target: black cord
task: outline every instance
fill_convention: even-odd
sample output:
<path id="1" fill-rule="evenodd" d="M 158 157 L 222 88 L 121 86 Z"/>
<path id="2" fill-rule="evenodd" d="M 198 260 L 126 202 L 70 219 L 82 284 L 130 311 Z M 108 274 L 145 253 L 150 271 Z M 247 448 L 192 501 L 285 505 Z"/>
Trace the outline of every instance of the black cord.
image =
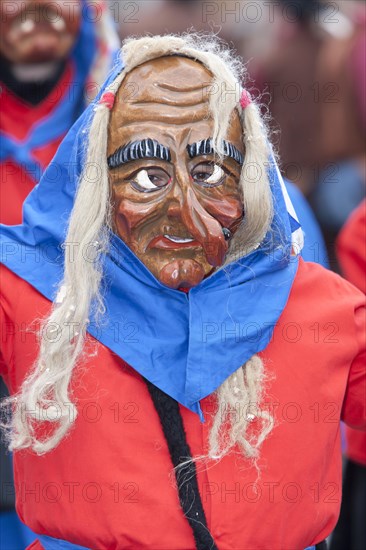
<path id="1" fill-rule="evenodd" d="M 200 495 L 198 486 L 195 463 L 191 462 L 177 469 L 180 464 L 192 458 L 189 446 L 187 441 L 182 419 L 177 401 L 173 399 L 148 381 L 145 380 L 156 410 L 159 416 L 160 421 L 175 471 L 179 497 L 181 507 L 186 518 L 193 532 L 197 550 L 218 550 L 213 538 L 207 526 L 207 522 Z"/>

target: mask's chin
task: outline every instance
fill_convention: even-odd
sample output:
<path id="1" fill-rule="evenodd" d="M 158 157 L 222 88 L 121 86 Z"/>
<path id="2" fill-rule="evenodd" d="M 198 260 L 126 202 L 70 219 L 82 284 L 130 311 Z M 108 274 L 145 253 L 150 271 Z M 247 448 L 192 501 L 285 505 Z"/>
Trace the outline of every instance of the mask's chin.
<path id="1" fill-rule="evenodd" d="M 186 288 L 191 288 L 198 285 L 209 273 L 205 270 L 204 266 L 197 261 L 192 259 L 175 259 L 162 267 L 157 276 L 161 283 L 173 289 Z"/>

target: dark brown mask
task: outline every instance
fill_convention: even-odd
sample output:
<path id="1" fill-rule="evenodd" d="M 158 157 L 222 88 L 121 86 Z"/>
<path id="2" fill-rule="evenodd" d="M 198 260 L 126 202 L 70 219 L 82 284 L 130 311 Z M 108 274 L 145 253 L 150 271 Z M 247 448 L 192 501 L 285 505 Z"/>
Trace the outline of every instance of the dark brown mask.
<path id="1" fill-rule="evenodd" d="M 188 58 L 173 56 L 160 58 L 146 63 L 135 69 L 127 76 L 119 90 L 111 116 L 108 144 L 108 157 L 113 205 L 114 230 L 161 283 L 172 288 L 189 288 L 198 284 L 218 266 L 223 264 L 228 248 L 228 239 L 235 231 L 243 217 L 243 204 L 238 185 L 244 148 L 242 141 L 242 131 L 238 113 L 234 111 L 225 144 L 227 154 L 221 164 L 212 150 L 213 122 L 209 109 L 209 96 L 213 75 L 201 64 Z"/>

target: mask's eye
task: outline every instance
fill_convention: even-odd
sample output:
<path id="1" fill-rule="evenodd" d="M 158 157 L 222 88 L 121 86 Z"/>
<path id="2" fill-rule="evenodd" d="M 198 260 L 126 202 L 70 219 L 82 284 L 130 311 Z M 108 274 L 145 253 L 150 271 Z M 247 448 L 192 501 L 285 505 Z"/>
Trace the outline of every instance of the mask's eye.
<path id="1" fill-rule="evenodd" d="M 225 178 L 225 173 L 221 167 L 216 164 L 212 163 L 201 163 L 193 169 L 191 174 L 194 182 L 204 187 L 215 187 L 220 185 L 224 182 Z"/>
<path id="2" fill-rule="evenodd" d="M 168 185 L 171 179 L 169 175 L 162 169 L 158 168 L 148 168 L 139 171 L 130 183 L 132 187 L 138 191 L 145 193 L 153 192 L 158 190 Z"/>

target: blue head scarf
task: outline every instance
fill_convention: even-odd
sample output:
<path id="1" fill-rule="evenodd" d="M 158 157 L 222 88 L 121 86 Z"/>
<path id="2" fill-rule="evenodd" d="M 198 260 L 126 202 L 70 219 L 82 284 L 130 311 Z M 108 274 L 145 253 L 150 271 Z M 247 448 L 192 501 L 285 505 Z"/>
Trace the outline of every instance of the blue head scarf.
<path id="1" fill-rule="evenodd" d="M 251 357 L 265 348 L 270 340 L 275 326 L 287 302 L 298 265 L 297 255 L 291 255 L 295 237 L 300 235 L 301 230 L 273 156 L 268 168 L 275 213 L 270 231 L 256 250 L 216 271 L 187 293 L 169 288 L 160 283 L 117 235 L 112 235 L 109 251 L 103 255 L 103 291 L 106 313 L 99 325 L 92 316 L 87 331 L 151 382 L 186 407 L 202 416 L 199 402 L 218 388 L 222 383 Z M 11 270 L 29 283 L 49 300 L 55 300 L 57 287 L 63 277 L 63 243 L 79 177 L 83 168 L 85 141 L 93 109 L 92 104 L 71 129 L 39 184 L 26 200 L 23 210 L 23 224 L 19 226 L 1 226 L 0 242 L 2 261 Z M 123 68 L 119 61 L 100 93 L 113 81 Z"/>

